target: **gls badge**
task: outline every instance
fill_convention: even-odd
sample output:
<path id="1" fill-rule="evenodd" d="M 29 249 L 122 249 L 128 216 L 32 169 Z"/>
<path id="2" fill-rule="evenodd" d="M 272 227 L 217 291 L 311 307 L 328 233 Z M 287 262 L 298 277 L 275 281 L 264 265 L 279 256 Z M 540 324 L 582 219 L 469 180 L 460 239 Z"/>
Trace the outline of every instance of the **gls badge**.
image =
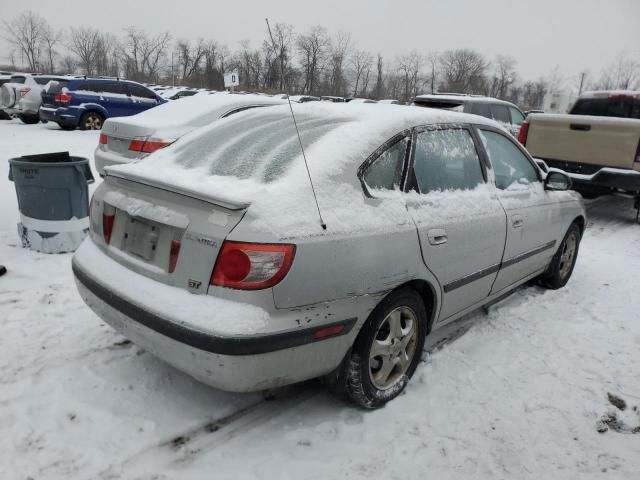
<path id="1" fill-rule="evenodd" d="M 199 289 L 203 282 L 195 280 L 191 279 L 188 279 L 188 287 L 194 289 Z"/>

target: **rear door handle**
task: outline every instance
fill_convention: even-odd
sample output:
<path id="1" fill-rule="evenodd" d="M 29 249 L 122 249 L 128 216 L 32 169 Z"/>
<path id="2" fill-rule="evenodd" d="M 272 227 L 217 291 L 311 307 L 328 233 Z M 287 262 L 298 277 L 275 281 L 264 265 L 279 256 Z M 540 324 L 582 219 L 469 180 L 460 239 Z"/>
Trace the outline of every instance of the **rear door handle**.
<path id="1" fill-rule="evenodd" d="M 431 245 L 437 245 L 442 244 L 447 242 L 448 238 L 445 229 L 432 229 L 427 232 L 428 240 Z"/>

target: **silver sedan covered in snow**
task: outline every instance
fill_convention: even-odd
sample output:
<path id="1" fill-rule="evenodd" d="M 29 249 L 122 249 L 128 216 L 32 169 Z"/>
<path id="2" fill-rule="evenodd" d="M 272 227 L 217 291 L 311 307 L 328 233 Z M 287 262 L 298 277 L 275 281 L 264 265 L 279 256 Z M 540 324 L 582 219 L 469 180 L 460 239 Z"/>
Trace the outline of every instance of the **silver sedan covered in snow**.
<path id="1" fill-rule="evenodd" d="M 193 132 L 148 159 L 130 165 L 107 168 L 107 176 L 92 197 L 90 236 L 73 257 L 73 268 L 81 296 L 99 316 L 131 340 L 180 369 L 215 387 L 238 392 L 266 389 L 321 376 L 363 407 L 376 408 L 400 393 L 418 365 L 426 334 L 534 279 L 551 288 L 560 288 L 570 279 L 586 220 L 580 196 L 568 190 L 570 180 L 558 170 L 544 175 L 521 146 L 497 124 L 481 117 L 416 107 L 338 105 L 317 102 L 293 106 L 317 199 L 313 195 L 289 105 L 243 112 Z"/>
<path id="2" fill-rule="evenodd" d="M 286 103 L 283 99 L 254 94 L 230 94 L 226 92 L 201 92 L 189 97 L 166 103 L 133 116 L 112 118 L 105 121 L 95 153 L 95 166 L 100 175 L 104 175 L 105 166 L 127 163 L 143 158 L 157 150 L 166 147 L 188 132 L 211 123 L 219 119 L 247 109 Z"/>

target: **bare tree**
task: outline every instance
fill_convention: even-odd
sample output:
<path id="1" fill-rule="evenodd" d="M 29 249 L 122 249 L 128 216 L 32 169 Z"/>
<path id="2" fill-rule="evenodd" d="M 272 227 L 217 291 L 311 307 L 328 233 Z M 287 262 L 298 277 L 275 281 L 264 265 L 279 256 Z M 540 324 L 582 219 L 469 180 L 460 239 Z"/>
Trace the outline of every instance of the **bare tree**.
<path id="1" fill-rule="evenodd" d="M 4 28 L 6 32 L 5 38 L 26 65 L 30 71 L 35 71 L 39 70 L 45 31 L 51 30 L 45 19 L 33 12 L 29 10 L 20 14 L 10 22 L 3 21 Z"/>
<path id="2" fill-rule="evenodd" d="M 66 54 L 68 55 L 63 56 L 61 60 L 61 63 L 63 71 L 67 73 L 74 73 L 77 65 L 76 59 L 71 55 Z"/>
<path id="3" fill-rule="evenodd" d="M 491 96 L 503 99 L 506 97 L 509 87 L 515 82 L 516 78 L 515 68 L 516 62 L 512 57 L 502 55 L 498 55 L 494 64 L 494 68 L 493 77 L 491 81 L 490 94 Z"/>
<path id="4" fill-rule="evenodd" d="M 440 58 L 440 64 L 444 78 L 444 88 L 449 91 L 463 93 L 476 93 L 482 90 L 486 81 L 485 72 L 487 64 L 482 55 L 470 49 L 458 49 L 454 50 L 448 50 L 443 53 Z"/>
<path id="5" fill-rule="evenodd" d="M 605 90 L 610 89 L 634 89 L 640 82 L 640 63 L 629 57 L 626 52 L 622 51 L 615 58 L 614 62 L 603 69 L 599 80 L 593 84 L 592 88 Z"/>
<path id="6" fill-rule="evenodd" d="M 95 73 L 101 38 L 101 34 L 98 29 L 87 27 L 81 27 L 77 28 L 71 27 L 68 42 L 68 49 L 77 56 L 79 67 L 88 75 L 92 75 Z"/>
<path id="7" fill-rule="evenodd" d="M 56 31 L 45 21 L 42 33 L 42 45 L 46 61 L 46 70 L 52 73 L 55 73 L 55 60 L 58 54 L 55 47 L 62 41 L 62 31 Z"/>
<path id="8" fill-rule="evenodd" d="M 383 75 L 384 75 L 383 68 L 383 57 L 379 52 L 377 56 L 376 69 L 377 74 L 376 77 L 376 83 L 374 89 L 374 94 L 375 98 L 379 100 L 382 99 L 385 93 L 385 89 Z"/>
<path id="9" fill-rule="evenodd" d="M 199 71 L 201 63 L 205 57 L 206 45 L 203 39 L 198 39 L 192 47 L 191 43 L 187 40 L 177 40 L 176 47 L 178 61 L 181 71 L 181 76 L 182 82 L 186 82 L 195 74 Z"/>
<path id="10" fill-rule="evenodd" d="M 289 74 L 292 53 L 291 48 L 293 41 L 293 26 L 288 24 L 280 23 L 276 23 L 273 29 L 268 25 L 268 38 L 264 40 L 263 47 L 268 66 L 268 74 L 265 82 L 266 86 L 273 89 L 277 88 L 280 92 L 284 91 Z"/>
<path id="11" fill-rule="evenodd" d="M 162 67 L 167 55 L 167 51 L 171 38 L 168 32 L 161 33 L 154 36 L 149 35 L 144 31 L 131 26 L 125 29 L 126 35 L 125 40 L 121 48 L 121 54 L 123 58 L 124 67 L 127 78 L 140 81 L 157 81 Z"/>
<path id="12" fill-rule="evenodd" d="M 353 76 L 354 83 L 353 96 L 358 97 L 358 88 L 362 82 L 364 83 L 368 83 L 368 76 L 373 63 L 373 58 L 369 52 L 363 50 L 355 49 L 350 58 L 350 64 L 353 69 L 354 77 Z M 363 84 L 362 93 L 366 93 L 367 86 Z"/>
<path id="13" fill-rule="evenodd" d="M 429 52 L 426 57 L 427 62 L 429 69 L 429 86 L 431 94 L 435 93 L 436 89 L 437 78 L 438 70 L 439 56 L 438 52 Z"/>
<path id="14" fill-rule="evenodd" d="M 339 32 L 335 40 L 332 44 L 329 60 L 328 85 L 328 93 L 332 95 L 344 95 L 347 90 L 347 82 L 345 76 L 345 61 L 351 48 L 351 38 L 349 34 L 343 32 Z"/>
<path id="15" fill-rule="evenodd" d="M 420 73 L 425 59 L 414 50 L 408 54 L 401 56 L 397 58 L 397 68 L 403 87 L 401 97 L 402 100 L 406 102 L 416 95 Z"/>
<path id="16" fill-rule="evenodd" d="M 309 32 L 298 36 L 296 43 L 301 59 L 301 64 L 303 71 L 303 82 L 302 93 L 313 94 L 317 91 L 320 80 L 320 76 L 325 66 L 326 59 L 330 45 L 330 40 L 325 28 L 318 26 L 313 26 Z"/>

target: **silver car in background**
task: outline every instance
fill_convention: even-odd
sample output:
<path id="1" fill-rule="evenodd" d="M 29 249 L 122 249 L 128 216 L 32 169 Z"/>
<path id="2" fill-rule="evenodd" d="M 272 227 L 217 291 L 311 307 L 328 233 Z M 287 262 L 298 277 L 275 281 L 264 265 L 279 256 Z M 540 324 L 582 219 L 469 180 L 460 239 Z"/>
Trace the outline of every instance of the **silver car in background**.
<path id="1" fill-rule="evenodd" d="M 95 166 L 100 175 L 104 175 L 104 166 L 126 163 L 143 158 L 157 150 L 166 147 L 190 131 L 219 119 L 250 108 L 284 104 L 284 100 L 261 95 L 250 94 L 208 93 L 203 92 L 161 105 L 132 116 L 107 119 L 103 126 L 95 153 Z"/>
<path id="2" fill-rule="evenodd" d="M 580 196 L 568 190 L 570 179 L 558 170 L 543 174 L 520 144 L 494 122 L 477 116 L 424 108 L 314 103 L 292 105 L 318 200 L 316 204 L 288 105 L 243 112 L 193 132 L 146 160 L 110 169 L 92 198 L 90 235 L 73 257 L 73 269 L 80 294 L 97 315 L 131 340 L 176 367 L 217 388 L 234 391 L 258 391 L 322 376 L 335 388 L 364 408 L 377 408 L 401 393 L 418 365 L 426 334 L 500 297 L 533 278 L 549 288 L 562 288 L 571 275 L 586 221 Z"/>

